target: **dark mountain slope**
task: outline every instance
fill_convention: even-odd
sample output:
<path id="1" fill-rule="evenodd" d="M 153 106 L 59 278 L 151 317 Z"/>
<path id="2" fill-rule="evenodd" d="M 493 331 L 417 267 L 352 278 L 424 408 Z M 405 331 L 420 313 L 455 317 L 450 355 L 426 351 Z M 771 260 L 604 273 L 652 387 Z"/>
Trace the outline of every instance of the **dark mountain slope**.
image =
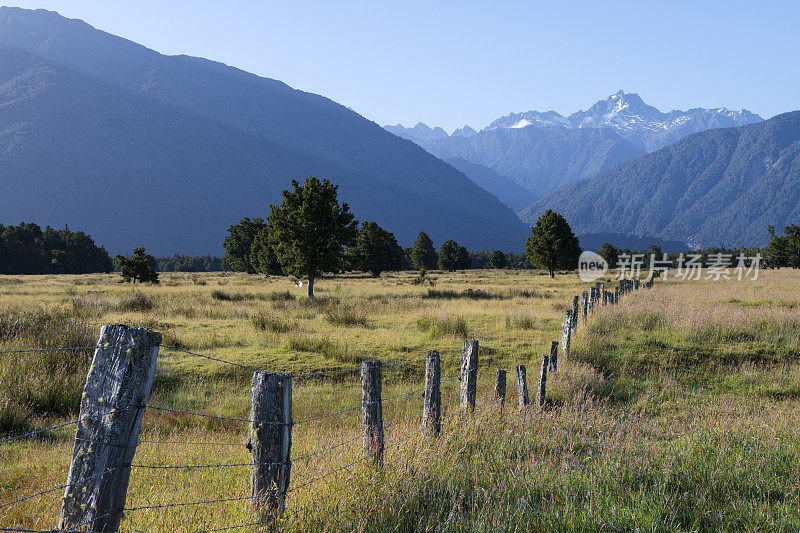
<path id="1" fill-rule="evenodd" d="M 763 245 L 767 239 L 766 228 L 770 223 L 780 228 L 800 220 L 800 111 L 780 115 L 764 122 L 741 127 L 712 130 L 693 134 L 670 146 L 623 163 L 592 178 L 566 185 L 523 211 L 522 218 L 529 222 L 550 207 L 564 214 L 577 233 L 609 232 L 655 236 L 703 246 L 722 245 Z"/>
<path id="2" fill-rule="evenodd" d="M 519 211 L 534 202 L 537 198 L 533 193 L 517 184 L 509 178 L 501 175 L 487 167 L 473 163 L 461 158 L 451 158 L 444 161 L 463 173 L 479 186 L 496 196 L 501 202 L 515 211 Z"/>
<path id="3" fill-rule="evenodd" d="M 445 159 L 459 157 L 471 162 L 489 167 L 502 175 L 510 177 L 518 184 L 539 196 L 543 196 L 568 182 L 589 177 L 622 161 L 643 154 L 642 150 L 635 147 L 609 129 L 588 128 L 571 130 L 555 127 L 544 128 L 526 127 L 522 128 L 500 128 L 482 131 L 469 137 L 451 137 L 444 139 L 420 142 L 422 146 L 438 157 Z"/>
<path id="4" fill-rule="evenodd" d="M 242 216 L 264 214 L 267 201 L 280 201 L 276 191 L 288 185 L 289 178 L 301 178 L 313 173 L 341 185 L 341 196 L 361 219 L 374 219 L 395 233 L 400 241 L 408 245 L 422 228 L 438 242 L 452 237 L 471 248 L 520 249 L 527 230 L 509 209 L 457 171 L 410 142 L 402 140 L 346 108 L 323 97 L 293 89 L 284 84 L 211 61 L 183 56 L 165 56 L 136 44 L 95 29 L 81 21 L 66 19 L 53 12 L 0 8 L 0 43 L 7 43 L 45 57 L 55 72 L 62 66 L 81 73 L 87 95 L 95 83 L 110 95 L 112 86 L 121 91 L 108 98 L 110 104 L 139 93 L 141 107 L 161 102 L 164 116 L 181 112 L 196 123 L 204 119 L 203 136 L 160 122 L 172 135 L 164 136 L 130 113 L 121 117 L 104 117 L 104 109 L 78 91 L 56 87 L 64 78 L 41 81 L 33 75 L 4 77 L 14 85 L 36 84 L 29 90 L 69 101 L 38 103 L 42 110 L 32 121 L 17 108 L 15 117 L 0 117 L 3 124 L 35 123 L 35 129 L 20 137 L 9 155 L 20 160 L 22 155 L 14 150 L 34 150 L 34 138 L 48 135 L 52 153 L 47 153 L 47 145 L 37 145 L 42 158 L 53 161 L 61 175 L 25 175 L 44 184 L 51 179 L 77 184 L 83 177 L 68 172 L 84 167 L 100 167 L 114 160 L 93 161 L 91 144 L 109 135 L 134 147 L 139 145 L 134 133 L 150 135 L 142 143 L 158 137 L 161 151 L 151 162 L 149 152 L 114 155 L 131 163 L 129 181 L 157 179 L 142 173 L 153 172 L 163 184 L 163 192 L 179 210 L 188 169 L 201 169 L 200 162 L 179 159 L 197 156 L 212 167 L 202 173 L 228 187 L 227 204 L 215 206 L 226 225 Z M 199 248 L 169 248 L 163 252 L 199 253 L 220 250 L 219 231 L 192 239 Z M 254 211 L 252 195 L 236 197 L 240 179 L 244 188 L 259 183 L 259 208 Z M 82 108 L 86 117 L 67 124 L 58 117 L 66 108 Z M 70 143 L 83 159 L 77 159 L 56 146 Z M 172 220 L 169 212 L 163 214 L 164 231 L 183 222 Z M 118 177 L 107 167 L 106 187 L 115 188 Z M 122 244 L 98 237 L 99 242 L 117 250 Z M 58 154 L 68 158 L 72 166 L 58 164 Z M 24 108 L 35 115 L 38 106 Z M 7 179 L 23 179 L 7 172 Z M 82 138 L 88 146 L 75 145 Z M 188 142 L 194 138 L 203 148 Z M 244 165 L 253 175 L 239 170 Z M 73 139 L 62 138 L 69 131 Z M 52 108 L 60 103 L 64 110 Z"/>

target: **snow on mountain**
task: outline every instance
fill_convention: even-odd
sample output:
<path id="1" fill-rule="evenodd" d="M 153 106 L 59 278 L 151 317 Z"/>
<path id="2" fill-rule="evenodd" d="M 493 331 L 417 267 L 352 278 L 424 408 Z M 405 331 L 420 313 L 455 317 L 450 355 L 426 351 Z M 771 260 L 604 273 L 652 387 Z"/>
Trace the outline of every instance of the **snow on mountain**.
<path id="1" fill-rule="evenodd" d="M 647 104 L 636 93 L 626 93 L 620 90 L 606 99 L 599 101 L 585 111 L 581 110 L 565 117 L 554 111 L 543 113 L 535 111 L 528 111 L 524 113 L 513 113 L 492 122 L 485 130 L 500 128 L 517 129 L 530 126 L 542 128 L 560 127 L 569 129 L 584 128 L 611 128 L 626 140 L 647 151 L 652 151 L 672 143 L 689 134 L 708 129 L 739 126 L 763 121 L 761 117 L 746 110 L 729 110 L 723 107 L 714 109 L 694 108 L 686 111 L 676 110 L 665 113 Z"/>

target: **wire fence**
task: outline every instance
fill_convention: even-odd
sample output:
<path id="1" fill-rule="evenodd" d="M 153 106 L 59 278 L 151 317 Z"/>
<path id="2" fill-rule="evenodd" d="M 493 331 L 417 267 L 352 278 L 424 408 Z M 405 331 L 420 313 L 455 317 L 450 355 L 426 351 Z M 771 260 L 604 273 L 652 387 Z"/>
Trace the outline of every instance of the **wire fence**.
<path id="1" fill-rule="evenodd" d="M 2 510 L 59 491 L 67 493 L 73 487 L 86 489 L 87 483 L 125 468 L 130 473 L 139 470 L 173 471 L 180 472 L 217 469 L 272 467 L 283 469 L 315 463 L 302 477 L 294 470 L 292 476 L 299 481 L 285 489 L 284 498 L 323 480 L 361 464 L 388 449 L 432 429 L 425 425 L 412 431 L 407 426 L 415 420 L 423 420 L 425 409 L 421 411 L 411 402 L 415 395 L 424 397 L 431 385 L 426 378 L 425 385 L 369 401 L 363 400 L 356 404 L 293 421 L 283 422 L 199 412 L 143 402 L 130 405 L 129 409 L 241 424 L 248 428 L 264 426 L 287 429 L 291 431 L 315 429 L 319 435 L 320 424 L 337 424 L 341 440 L 320 442 L 314 447 L 315 439 L 308 438 L 299 448 L 303 452 L 284 461 L 234 461 L 196 462 L 181 464 L 164 464 L 133 461 L 63 484 L 25 495 L 16 495 L 9 501 L 0 504 Z M 438 354 L 439 362 L 448 362 L 454 354 L 461 354 L 456 374 L 443 378 L 439 377 L 437 386 L 440 396 L 446 387 L 451 396 L 443 401 L 439 399 L 439 412 L 458 401 L 471 402 L 474 409 L 477 392 L 477 351 L 471 367 L 466 340 L 463 349 Z M 263 498 L 263 494 L 245 496 L 235 495 L 218 498 L 208 498 L 191 501 L 150 502 L 117 507 L 63 531 L 79 531 L 121 511 L 135 523 L 135 512 L 141 511 L 230 504 Z M 564 325 L 563 352 L 568 353 L 570 332 L 577 327 L 579 314 L 586 318 L 600 301 L 615 303 L 618 295 L 634 288 L 632 283 L 614 295 L 592 288 L 591 294 L 583 293 L 580 299 L 576 296 L 572 310 L 567 312 Z M 245 447 L 243 442 L 218 442 L 209 440 L 137 439 L 134 444 L 122 445 L 109 441 L 82 438 L 76 435 L 75 442 L 85 442 L 92 445 L 132 448 L 144 445 L 159 446 L 194 446 Z M 120 414 L 120 409 L 109 406 L 73 420 L 0 440 L 0 446 L 29 438 L 39 437 L 59 429 L 101 421 L 104 417 Z M 396 419 L 371 430 L 341 424 L 338 418 L 359 412 L 366 418 L 368 410 L 378 402 Z M 162 344 L 114 346 L 119 349 L 153 347 L 256 372 L 265 370 L 216 357 Z M 108 349 L 110 344 L 101 342 L 96 346 L 9 350 L 0 351 L 0 355 L 56 351 L 60 352 Z M 347 373 L 364 372 L 364 366 L 290 374 L 292 380 L 307 379 Z M 385 363 L 380 366 L 390 371 L 403 367 L 427 363 L 429 356 Z M 329 469 L 320 468 L 320 461 L 341 452 L 349 452 L 351 456 L 339 462 L 332 461 Z M 379 451 L 370 450 L 367 444 L 379 429 L 381 446 Z M 202 531 L 221 531 L 246 527 L 263 523 L 258 521 Z M 41 531 L 5 525 L 0 531 Z M 546 355 L 542 368 L 544 377 L 539 380 L 542 389 L 548 363 Z M 393 437 L 387 445 L 383 444 L 384 432 Z M 360 440 L 364 445 L 362 450 L 356 446 Z"/>

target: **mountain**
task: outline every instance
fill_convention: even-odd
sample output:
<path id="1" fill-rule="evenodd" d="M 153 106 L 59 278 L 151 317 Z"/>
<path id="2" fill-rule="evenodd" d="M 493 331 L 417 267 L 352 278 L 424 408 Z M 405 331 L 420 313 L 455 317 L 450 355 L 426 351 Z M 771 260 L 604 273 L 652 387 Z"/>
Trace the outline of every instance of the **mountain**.
<path id="1" fill-rule="evenodd" d="M 586 111 L 578 111 L 566 117 L 554 111 L 513 113 L 495 120 L 479 133 L 456 131 L 449 137 L 440 135 L 434 138 L 408 137 L 433 154 L 444 159 L 457 157 L 492 169 L 502 175 L 510 177 L 518 184 L 539 196 L 544 196 L 563 184 L 588 177 L 632 157 L 661 148 L 695 132 L 716 128 L 731 127 L 761 122 L 762 118 L 746 110 L 732 111 L 724 108 L 679 110 L 664 113 L 645 103 L 637 94 L 620 91 L 606 99 L 599 101 Z"/>
<path id="2" fill-rule="evenodd" d="M 691 135 L 669 146 L 622 163 L 591 178 L 566 185 L 525 209 L 520 215 L 529 224 L 548 208 L 562 213 L 577 233 L 615 233 L 656 236 L 663 239 L 683 241 L 692 246 L 761 246 L 767 241 L 767 225 L 774 225 L 779 229 L 800 219 L 800 111 L 782 114 L 763 122 L 740 127 L 709 130 Z"/>
<path id="3" fill-rule="evenodd" d="M 444 161 L 463 173 L 479 186 L 496 196 L 501 202 L 515 211 L 519 211 L 534 202 L 537 198 L 533 193 L 523 188 L 510 179 L 497 173 L 490 168 L 475 164 L 461 158 L 451 158 Z"/>
<path id="4" fill-rule="evenodd" d="M 502 176 L 506 176 L 538 197 L 542 197 L 565 183 L 589 177 L 600 171 L 644 153 L 609 129 L 574 129 L 525 127 L 521 128 L 499 128 L 492 130 L 484 130 L 470 137 L 453 137 L 419 143 L 429 152 L 445 160 L 459 158 L 491 169 Z"/>
<path id="5" fill-rule="evenodd" d="M 33 222 L 80 227 L 112 251 L 126 251 L 140 244 L 156 255 L 220 253 L 226 227 L 244 216 L 264 216 L 292 178 L 327 177 L 340 186 L 340 198 L 348 203 L 359 220 L 376 220 L 408 246 L 422 229 L 437 242 L 452 238 L 472 249 L 520 249 L 528 231 L 511 210 L 452 167 L 331 100 L 209 60 L 184 56 L 167 56 L 49 11 L 0 8 L 0 188 L 0 223 Z"/>
<path id="6" fill-rule="evenodd" d="M 392 126 L 384 126 L 384 129 L 401 137 L 416 142 L 444 138 L 449 137 L 445 130 L 438 126 L 432 129 L 420 121 L 417 125 L 412 128 L 407 128 L 399 124 Z"/>
<path id="7" fill-rule="evenodd" d="M 746 110 L 729 110 L 723 107 L 714 109 L 693 108 L 686 111 L 676 110 L 664 113 L 644 102 L 638 94 L 625 92 L 621 90 L 605 99 L 597 102 L 586 111 L 579 111 L 565 117 L 554 111 L 543 113 L 536 111 L 508 115 L 495 120 L 487 129 L 505 128 L 510 129 L 532 126 L 542 128 L 559 127 L 567 129 L 600 128 L 612 129 L 624 139 L 645 151 L 652 151 L 673 143 L 689 134 L 709 129 L 739 126 L 763 121 L 761 117 Z"/>
<path id="8" fill-rule="evenodd" d="M 453 137 L 469 137 L 478 133 L 474 129 L 467 125 L 466 125 L 461 128 L 455 130 L 452 134 Z"/>

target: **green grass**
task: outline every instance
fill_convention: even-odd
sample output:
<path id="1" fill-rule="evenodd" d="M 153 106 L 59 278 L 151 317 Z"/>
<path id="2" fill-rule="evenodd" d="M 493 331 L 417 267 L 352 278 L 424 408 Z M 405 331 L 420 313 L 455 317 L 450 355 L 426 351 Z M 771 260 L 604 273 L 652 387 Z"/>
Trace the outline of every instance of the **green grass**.
<path id="1" fill-rule="evenodd" d="M 390 362 L 421 358 L 431 348 L 445 355 L 459 348 L 464 337 L 480 339 L 479 406 L 475 416 L 462 415 L 449 403 L 441 436 L 418 435 L 396 444 L 419 429 L 417 417 L 388 431 L 383 469 L 359 465 L 335 471 L 360 457 L 360 410 L 293 426 L 294 458 L 347 439 L 354 443 L 293 464 L 291 493 L 282 531 L 800 531 L 800 336 L 800 273 L 786 269 L 764 272 L 756 283 L 658 281 L 654 289 L 629 294 L 619 306 L 599 308 L 575 334 L 571 357 L 559 359 L 559 372 L 549 377 L 546 409 L 517 412 L 513 366 L 527 364 L 529 392 L 535 396 L 537 368 L 552 339 L 561 341 L 561 323 L 573 295 L 587 289 L 572 273 L 551 279 L 535 272 L 481 271 L 436 274 L 436 291 L 414 283 L 416 272 L 378 278 L 335 276 L 318 282 L 319 301 L 309 303 L 288 280 L 236 274 L 164 274 L 162 286 L 137 289 L 152 305 L 129 305 L 130 288 L 118 285 L 114 276 L 0 276 L 0 349 L 94 344 L 99 322 L 143 325 L 163 332 L 166 344 L 247 365 L 299 374 L 325 370 L 357 368 L 368 357 Z M 88 364 L 88 356 L 69 357 L 61 355 L 1 358 L 0 362 L 0 431 L 11 434 L 73 418 Z M 162 349 L 150 404 L 240 418 L 249 417 L 251 371 Z M 237 422 L 148 411 L 142 426 L 143 440 L 226 442 L 236 446 L 142 444 L 135 455 L 138 464 L 180 465 L 247 462 L 246 428 Z M 65 482 L 74 429 L 66 429 L 0 446 L 0 503 Z M 128 502 L 130 506 L 248 496 L 250 470 L 243 468 L 133 471 Z M 122 529 L 190 531 L 243 524 L 255 520 L 245 500 L 213 505 L 127 512 Z M 297 422 L 360 405 L 359 372 L 295 378 L 292 416 Z M 50 529 L 57 523 L 61 495 L 58 491 L 0 510 L 0 524 Z M 412 392 L 424 383 L 423 364 L 384 366 L 384 398 Z M 422 410 L 422 393 L 414 392 L 384 403 L 386 425 Z M 508 400 L 503 414 L 489 400 L 497 367 L 509 369 Z M 458 354 L 443 356 L 443 379 L 458 374 Z M 457 397 L 458 380 L 443 383 L 443 402 Z M 331 470 L 336 472 L 302 489 L 304 483 Z"/>

